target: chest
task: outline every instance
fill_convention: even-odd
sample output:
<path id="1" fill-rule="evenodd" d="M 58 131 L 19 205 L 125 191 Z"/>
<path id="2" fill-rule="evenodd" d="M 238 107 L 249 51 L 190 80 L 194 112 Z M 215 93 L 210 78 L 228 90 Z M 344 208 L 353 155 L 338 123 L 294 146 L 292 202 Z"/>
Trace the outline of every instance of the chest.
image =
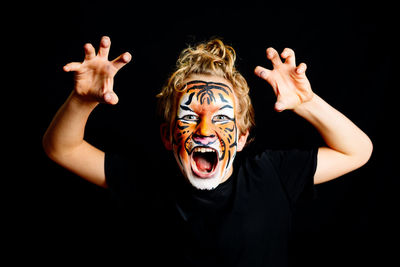
<path id="1" fill-rule="evenodd" d="M 191 213 L 186 218 L 182 218 L 179 212 L 177 214 L 179 222 L 178 233 L 185 247 L 187 254 L 194 258 L 203 259 L 209 257 L 213 259 L 218 259 L 224 262 L 229 261 L 237 262 L 244 258 L 263 261 L 263 258 L 277 250 L 281 250 L 285 248 L 290 228 L 291 212 L 285 196 L 278 186 L 267 185 L 262 187 L 257 186 L 236 192 L 231 201 L 226 204 L 222 209 L 211 211 L 204 210 Z"/>

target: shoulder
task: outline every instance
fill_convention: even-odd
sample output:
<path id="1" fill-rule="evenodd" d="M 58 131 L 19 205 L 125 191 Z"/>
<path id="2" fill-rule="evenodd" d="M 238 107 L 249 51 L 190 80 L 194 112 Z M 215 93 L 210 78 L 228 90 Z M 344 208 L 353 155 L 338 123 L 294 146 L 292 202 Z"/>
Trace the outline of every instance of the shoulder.
<path id="1" fill-rule="evenodd" d="M 270 181 L 273 177 L 277 177 L 279 172 L 277 167 L 276 160 L 279 156 L 279 152 L 267 149 L 261 152 L 252 154 L 246 153 L 239 154 L 235 160 L 234 169 L 235 167 L 239 178 L 245 178 L 250 181 L 260 181 L 264 182 L 269 179 Z"/>
<path id="2" fill-rule="evenodd" d="M 264 181 L 271 179 L 279 179 L 281 182 L 286 183 L 290 180 L 292 181 L 306 179 L 308 180 L 312 178 L 316 169 L 318 148 L 300 149 L 295 148 L 293 149 L 277 150 L 267 149 L 252 155 L 247 154 L 240 157 L 239 166 L 240 172 L 242 175 L 249 176 L 253 179 Z"/>
<path id="3" fill-rule="evenodd" d="M 313 155 L 315 150 L 311 149 L 310 150 L 294 149 L 277 150 L 273 149 L 266 149 L 259 152 L 254 153 L 250 153 L 243 155 L 241 155 L 240 160 L 240 164 L 246 167 L 257 169 L 269 168 L 273 170 L 278 171 L 282 168 L 284 164 L 290 162 L 294 163 L 300 159 L 313 157 Z"/>

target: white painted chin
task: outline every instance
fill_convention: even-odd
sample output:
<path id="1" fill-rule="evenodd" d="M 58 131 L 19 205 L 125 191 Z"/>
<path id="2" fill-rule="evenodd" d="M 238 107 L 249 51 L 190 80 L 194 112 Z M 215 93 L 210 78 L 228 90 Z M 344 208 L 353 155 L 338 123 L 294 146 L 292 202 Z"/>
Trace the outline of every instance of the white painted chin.
<path id="1" fill-rule="evenodd" d="M 222 179 L 222 178 L 220 175 L 216 175 L 212 177 L 206 178 L 202 178 L 196 177 L 196 176 L 193 172 L 186 176 L 192 185 L 194 187 L 201 190 L 210 190 L 214 189 L 221 183 Z"/>

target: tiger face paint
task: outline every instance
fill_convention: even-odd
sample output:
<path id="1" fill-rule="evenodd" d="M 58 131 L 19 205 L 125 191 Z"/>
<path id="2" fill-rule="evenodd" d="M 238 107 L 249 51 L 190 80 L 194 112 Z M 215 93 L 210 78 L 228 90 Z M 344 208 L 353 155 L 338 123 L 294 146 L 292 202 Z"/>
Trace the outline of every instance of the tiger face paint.
<path id="1" fill-rule="evenodd" d="M 232 172 L 232 163 L 235 157 L 237 150 L 237 146 L 238 132 L 235 119 L 235 99 L 233 90 L 226 83 L 198 80 L 191 80 L 186 85 L 185 89 L 178 98 L 177 105 L 177 111 L 175 123 L 172 129 L 172 147 L 177 162 L 182 172 L 192 185 L 199 189 L 206 189 L 210 190 L 215 188 L 221 183 L 228 179 Z"/>

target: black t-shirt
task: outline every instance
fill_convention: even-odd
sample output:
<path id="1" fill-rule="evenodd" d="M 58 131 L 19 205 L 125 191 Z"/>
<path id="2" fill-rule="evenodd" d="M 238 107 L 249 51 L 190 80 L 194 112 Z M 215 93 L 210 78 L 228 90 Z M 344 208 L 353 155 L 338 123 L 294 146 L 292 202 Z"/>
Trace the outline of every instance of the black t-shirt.
<path id="1" fill-rule="evenodd" d="M 288 248 L 293 208 L 300 196 L 313 196 L 313 181 L 317 160 L 317 148 L 308 151 L 300 150 L 276 151 L 268 150 L 253 157 L 241 157 L 239 153 L 233 165 L 234 169 L 232 176 L 213 190 L 199 190 L 193 187 L 183 178 L 178 169 L 171 168 L 172 161 L 163 162 L 159 161 L 151 161 L 139 158 L 128 160 L 114 154 L 106 154 L 105 169 L 107 183 L 114 195 L 118 197 L 121 211 L 111 226 L 116 234 L 133 249 L 126 248 L 125 257 L 137 261 L 145 261 L 147 266 L 153 266 L 157 264 L 170 264 L 176 266 L 288 266 Z"/>

